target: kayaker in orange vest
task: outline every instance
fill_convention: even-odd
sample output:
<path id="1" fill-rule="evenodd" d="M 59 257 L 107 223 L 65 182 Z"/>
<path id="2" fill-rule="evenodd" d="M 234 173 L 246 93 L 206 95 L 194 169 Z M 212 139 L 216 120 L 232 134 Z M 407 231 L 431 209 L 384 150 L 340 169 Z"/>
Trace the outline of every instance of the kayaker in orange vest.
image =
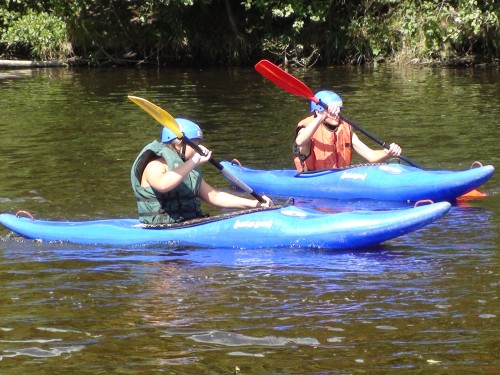
<path id="1" fill-rule="evenodd" d="M 371 163 L 381 162 L 391 157 L 396 157 L 402 154 L 402 148 L 394 142 L 390 144 L 389 149 L 373 150 L 360 140 L 348 123 L 338 117 L 343 107 L 343 102 L 339 95 L 332 91 L 320 91 L 314 96 L 329 106 L 327 110 L 312 100 L 310 106 L 312 114 L 298 123 L 296 130 L 296 136 L 293 150 L 295 166 L 299 172 L 338 168 L 349 166 L 352 160 L 352 150 L 356 151 L 359 155 Z"/>
<path id="2" fill-rule="evenodd" d="M 211 151 L 199 144 L 199 148 L 206 154 L 202 156 L 180 139 L 169 129 L 165 127 L 162 131 L 160 142 L 156 140 L 145 146 L 136 159 L 131 169 L 131 181 L 137 203 L 140 222 L 148 224 L 167 224 L 206 216 L 202 212 L 200 199 L 214 206 L 222 208 L 242 208 L 271 207 L 274 203 L 266 196 L 262 196 L 265 202 L 261 203 L 257 200 L 249 199 L 228 193 L 216 190 L 204 180 L 200 166 L 211 159 Z M 197 144 L 203 137 L 203 133 L 199 126 L 190 120 L 178 118 L 179 129 L 187 137 Z"/>

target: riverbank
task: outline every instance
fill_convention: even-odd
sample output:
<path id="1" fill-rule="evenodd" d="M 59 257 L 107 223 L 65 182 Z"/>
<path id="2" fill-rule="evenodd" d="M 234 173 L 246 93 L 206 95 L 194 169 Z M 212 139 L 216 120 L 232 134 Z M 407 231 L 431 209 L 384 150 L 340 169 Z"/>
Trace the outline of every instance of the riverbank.
<path id="1" fill-rule="evenodd" d="M 150 66 L 153 64 L 139 64 L 135 62 L 116 64 L 116 62 L 111 61 L 96 65 L 91 64 L 82 60 L 66 61 L 46 61 L 24 60 L 18 60 L 0 59 L 0 68 L 40 68 L 47 67 L 92 66 L 96 67 L 109 66 Z M 378 65 L 382 64 L 406 66 L 410 65 L 419 66 L 429 66 L 462 67 L 472 67 L 476 68 L 493 67 L 499 67 L 500 65 L 498 60 L 491 62 L 479 62 L 472 58 L 456 58 L 445 62 L 439 61 L 414 59 L 406 62 L 396 61 L 388 61 L 384 59 L 379 59 L 371 63 L 364 63 L 367 65 L 377 64 Z"/>
<path id="2" fill-rule="evenodd" d="M 22 67 L 64 67 L 69 65 L 65 62 L 57 61 L 42 61 L 20 60 L 0 60 L 0 67 L 6 67 L 13 68 Z"/>

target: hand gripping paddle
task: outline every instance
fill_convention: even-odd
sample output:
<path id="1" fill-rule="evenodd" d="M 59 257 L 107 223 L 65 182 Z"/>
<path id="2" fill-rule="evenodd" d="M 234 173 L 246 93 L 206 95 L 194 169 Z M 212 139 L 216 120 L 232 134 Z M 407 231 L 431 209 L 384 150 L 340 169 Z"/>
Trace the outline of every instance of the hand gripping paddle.
<path id="1" fill-rule="evenodd" d="M 187 144 L 200 154 L 205 155 L 202 149 L 195 143 L 184 135 L 180 130 L 180 126 L 172 116 L 166 111 L 145 99 L 134 96 L 128 96 L 129 99 L 148 113 L 161 124 L 171 130 L 176 136 Z M 227 170 L 217 161 L 210 156 L 209 162 L 217 168 L 238 187 L 250 194 L 260 202 L 265 203 L 266 202 L 262 196 L 258 194 L 251 188 Z"/>

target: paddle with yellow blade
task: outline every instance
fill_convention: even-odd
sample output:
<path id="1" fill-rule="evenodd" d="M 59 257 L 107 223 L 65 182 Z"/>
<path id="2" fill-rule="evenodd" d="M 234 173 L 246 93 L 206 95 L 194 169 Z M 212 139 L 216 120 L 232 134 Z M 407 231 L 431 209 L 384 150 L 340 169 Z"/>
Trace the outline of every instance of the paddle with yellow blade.
<path id="1" fill-rule="evenodd" d="M 311 89 L 304 83 L 295 77 L 274 64 L 268 60 L 262 59 L 255 65 L 255 69 L 262 75 L 273 83 L 294 95 L 302 97 L 314 102 L 326 109 L 328 108 L 327 104 L 315 97 Z M 368 132 L 359 125 L 341 115 L 340 118 L 348 123 L 353 127 L 383 147 L 388 149 L 389 145 Z M 472 191 L 463 195 L 458 198 L 479 197 L 487 195 L 473 189 Z M 422 169 L 422 168 L 401 154 L 399 158 L 403 160 L 410 165 Z"/>
<path id="2" fill-rule="evenodd" d="M 128 95 L 129 99 L 148 113 L 161 124 L 173 132 L 177 137 L 188 145 L 201 155 L 205 156 L 205 154 L 198 144 L 194 143 L 191 139 L 187 138 L 180 130 L 179 124 L 176 121 L 170 114 L 161 108 L 145 99 L 135 96 Z M 220 163 L 211 157 L 208 161 L 218 169 L 239 188 L 256 198 L 259 202 L 264 203 L 266 202 L 262 196 L 258 194 L 250 187 L 240 180 L 230 172 L 225 169 Z"/>

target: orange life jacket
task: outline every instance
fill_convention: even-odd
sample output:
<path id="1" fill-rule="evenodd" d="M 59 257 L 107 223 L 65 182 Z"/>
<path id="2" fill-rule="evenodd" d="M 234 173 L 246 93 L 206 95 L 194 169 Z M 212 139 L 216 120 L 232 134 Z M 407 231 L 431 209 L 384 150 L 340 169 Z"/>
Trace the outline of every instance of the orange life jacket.
<path id="1" fill-rule="evenodd" d="M 330 130 L 322 124 L 318 128 L 311 138 L 310 155 L 305 155 L 294 153 L 294 162 L 296 167 L 299 172 L 339 168 L 349 166 L 352 160 L 352 127 L 346 122 L 341 119 L 337 131 Z M 314 118 L 314 116 L 309 116 L 297 125 L 297 133 L 301 129 L 309 124 Z"/>

